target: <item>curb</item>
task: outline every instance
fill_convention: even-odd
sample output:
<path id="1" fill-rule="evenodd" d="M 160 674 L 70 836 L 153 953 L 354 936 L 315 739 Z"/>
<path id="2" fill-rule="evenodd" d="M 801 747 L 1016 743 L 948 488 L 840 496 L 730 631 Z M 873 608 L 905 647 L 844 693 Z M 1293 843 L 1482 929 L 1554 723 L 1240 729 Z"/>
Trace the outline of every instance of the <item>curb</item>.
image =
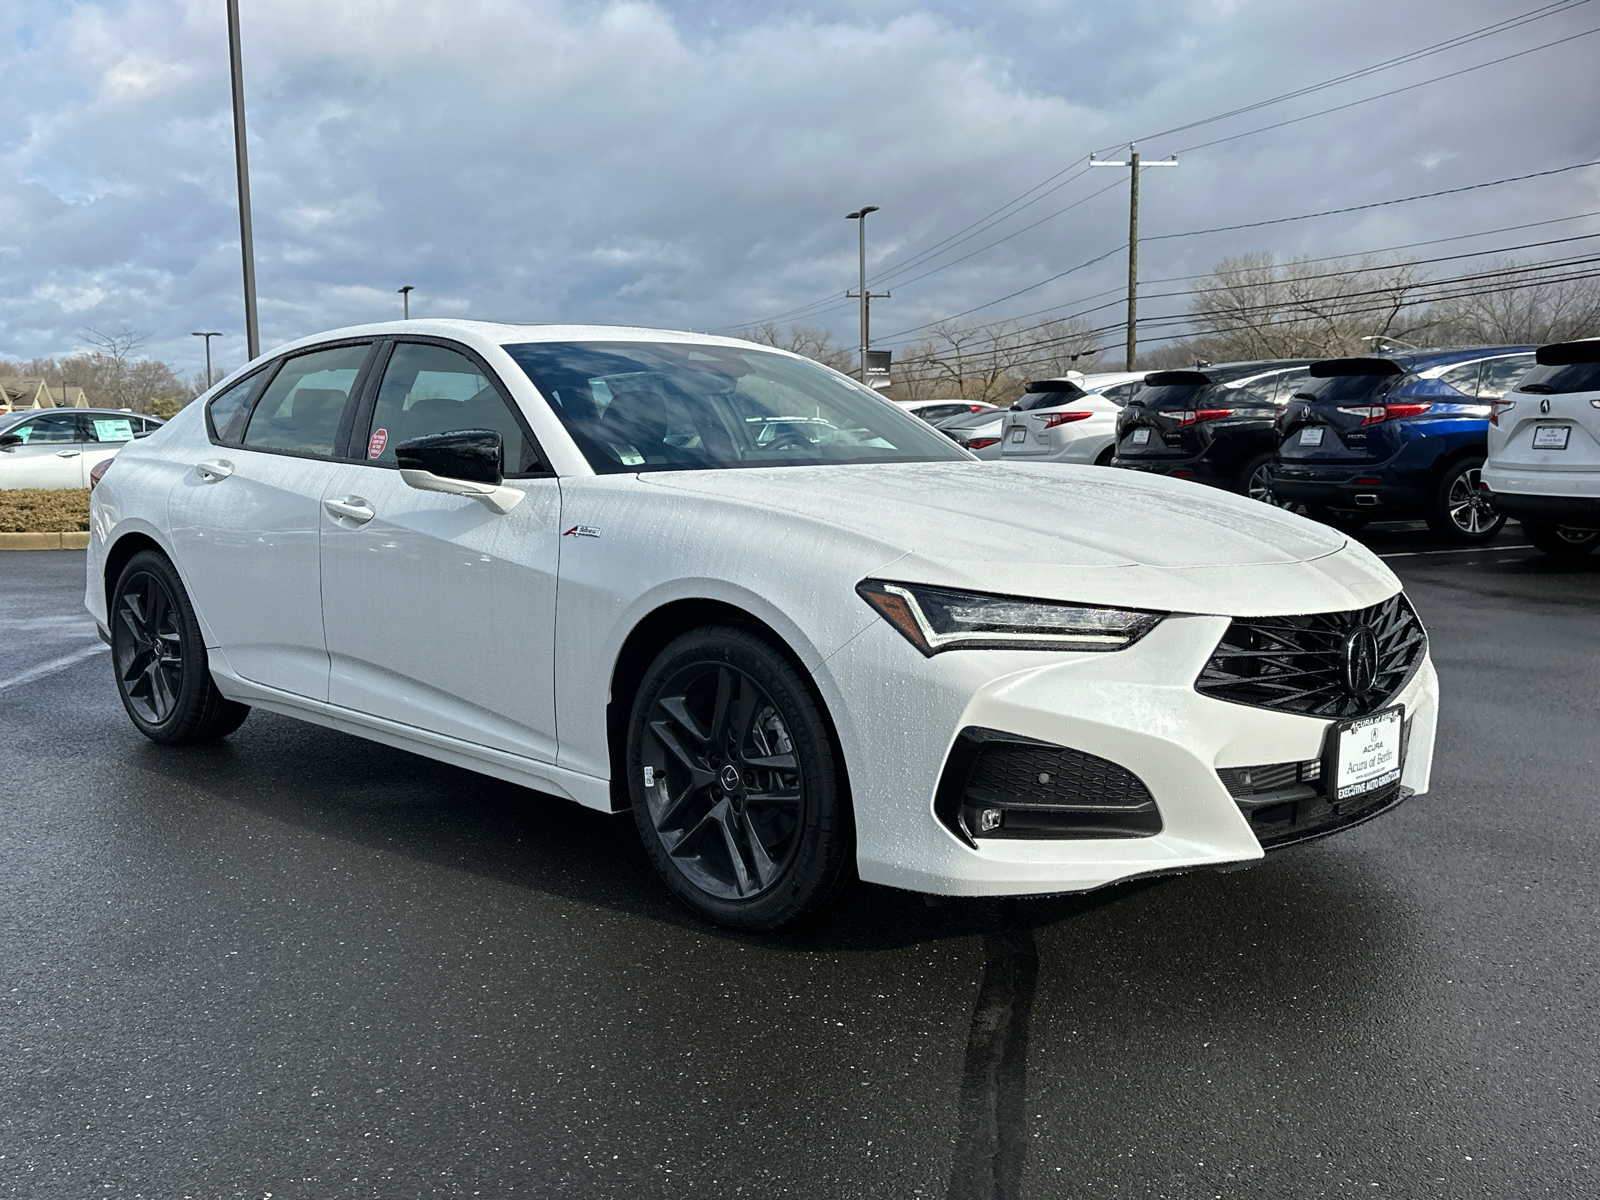
<path id="1" fill-rule="evenodd" d="M 0 551 L 11 550 L 83 550 L 88 548 L 89 535 L 87 531 L 71 532 L 31 533 L 0 533 Z"/>

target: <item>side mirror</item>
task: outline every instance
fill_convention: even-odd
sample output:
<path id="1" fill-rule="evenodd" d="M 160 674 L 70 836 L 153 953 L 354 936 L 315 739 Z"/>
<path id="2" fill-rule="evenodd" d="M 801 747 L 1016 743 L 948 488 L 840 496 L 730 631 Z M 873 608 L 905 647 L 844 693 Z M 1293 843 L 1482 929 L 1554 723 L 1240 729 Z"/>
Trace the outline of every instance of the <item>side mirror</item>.
<path id="1" fill-rule="evenodd" d="M 503 485 L 503 442 L 500 433 L 487 430 L 461 430 L 423 436 L 398 443 L 394 449 L 404 483 L 419 490 L 468 496 L 481 500 L 496 513 L 507 513 L 523 499 L 524 492 Z"/>
<path id="2" fill-rule="evenodd" d="M 5 449 L 9 450 L 12 447 L 25 444 L 25 439 L 19 435 L 14 433 L 0 434 L 0 449 Z"/>

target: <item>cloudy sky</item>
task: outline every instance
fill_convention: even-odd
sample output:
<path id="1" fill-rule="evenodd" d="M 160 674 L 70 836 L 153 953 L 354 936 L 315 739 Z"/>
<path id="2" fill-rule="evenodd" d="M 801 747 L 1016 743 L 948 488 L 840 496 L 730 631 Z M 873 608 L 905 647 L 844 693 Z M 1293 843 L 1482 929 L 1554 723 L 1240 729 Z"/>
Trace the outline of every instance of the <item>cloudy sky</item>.
<path id="1" fill-rule="evenodd" d="M 888 340 L 938 317 L 1069 313 L 1114 300 L 1125 267 L 1126 171 L 1082 169 L 1088 155 L 1137 139 L 1147 159 L 1179 152 L 1181 167 L 1144 175 L 1142 274 L 1152 295 L 1236 252 L 1330 255 L 1473 234 L 1414 254 L 1476 252 L 1599 231 L 1599 167 L 1406 204 L 1226 233 L 1169 235 L 1402 197 L 1600 160 L 1600 31 L 1600 0 L 1343 0 L 1338 4 L 1274 0 L 816 0 L 688 0 L 615 3 L 575 0 L 241 0 L 263 345 L 399 313 L 398 286 L 414 284 L 413 314 L 724 329 L 793 312 L 854 342 L 855 226 L 843 214 L 869 202 L 870 266 L 893 296 L 874 305 L 874 334 Z M 149 352 L 190 370 L 201 361 L 193 329 L 225 330 L 218 356 L 239 363 L 243 329 L 223 0 L 0 0 L 0 358 L 72 353 L 84 328 L 133 327 L 150 334 Z M 1335 87 L 1172 134 L 1164 132 L 1539 10 L 1538 19 Z M 1562 40 L 1562 44 L 1265 132 L 1249 132 Z M 1024 193 L 1035 202 L 973 237 L 960 231 Z M 1181 311 L 1182 300 L 1150 300 L 1145 314 Z M 1582 254 L 1584 241 L 1518 254 Z M 1556 218 L 1576 218 L 1504 234 L 1485 231 Z"/>

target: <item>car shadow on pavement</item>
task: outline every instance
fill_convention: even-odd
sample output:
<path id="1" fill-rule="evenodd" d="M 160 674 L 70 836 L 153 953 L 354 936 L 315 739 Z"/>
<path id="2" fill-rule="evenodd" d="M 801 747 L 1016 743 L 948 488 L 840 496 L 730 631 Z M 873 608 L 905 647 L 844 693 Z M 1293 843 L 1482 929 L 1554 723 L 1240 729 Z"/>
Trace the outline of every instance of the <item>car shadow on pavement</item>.
<path id="1" fill-rule="evenodd" d="M 138 789 L 143 803 L 169 804 L 168 820 L 185 820 L 184 809 L 199 803 L 228 803 L 319 834 L 525 889 L 727 939 L 789 952 L 869 952 L 936 941 L 1050 927 L 1100 909 L 1129 903 L 1146 891 L 1173 885 L 1170 879 L 1143 879 L 1085 894 L 1028 899 L 934 899 L 884 886 L 858 885 L 837 907 L 800 929 L 780 935 L 743 933 L 712 926 L 680 907 L 665 890 L 641 846 L 630 814 L 602 814 L 570 802 L 338 732 L 257 711 L 230 739 L 214 745 L 173 750 L 141 743 L 125 764 L 157 786 Z"/>

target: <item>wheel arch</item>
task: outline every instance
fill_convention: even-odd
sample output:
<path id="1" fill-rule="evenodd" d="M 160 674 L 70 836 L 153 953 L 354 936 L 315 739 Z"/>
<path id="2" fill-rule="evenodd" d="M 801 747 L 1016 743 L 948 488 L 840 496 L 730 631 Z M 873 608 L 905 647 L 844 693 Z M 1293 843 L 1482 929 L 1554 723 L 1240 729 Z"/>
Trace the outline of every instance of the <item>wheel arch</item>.
<path id="1" fill-rule="evenodd" d="M 828 733 L 830 745 L 838 765 L 853 853 L 854 827 L 848 764 L 835 720 L 823 690 L 797 650 L 773 626 L 748 610 L 727 601 L 702 598 L 679 598 L 656 607 L 637 622 L 624 639 L 613 664 L 605 713 L 612 812 L 625 812 L 632 806 L 627 786 L 626 753 L 629 718 L 637 692 L 652 661 L 673 640 L 683 634 L 706 626 L 724 625 L 744 629 L 763 639 L 779 652 L 811 690 Z"/>
<path id="2" fill-rule="evenodd" d="M 105 555 L 102 585 L 108 619 L 111 612 L 112 592 L 122 572 L 133 556 L 143 550 L 154 550 L 172 562 L 170 554 L 155 538 L 146 533 L 133 530 L 122 534 L 108 547 Z"/>
<path id="3" fill-rule="evenodd" d="M 1428 486 L 1430 495 L 1450 470 L 1463 459 L 1477 457 L 1487 460 L 1487 443 L 1469 442 L 1443 451 L 1435 457 L 1430 469 Z"/>

